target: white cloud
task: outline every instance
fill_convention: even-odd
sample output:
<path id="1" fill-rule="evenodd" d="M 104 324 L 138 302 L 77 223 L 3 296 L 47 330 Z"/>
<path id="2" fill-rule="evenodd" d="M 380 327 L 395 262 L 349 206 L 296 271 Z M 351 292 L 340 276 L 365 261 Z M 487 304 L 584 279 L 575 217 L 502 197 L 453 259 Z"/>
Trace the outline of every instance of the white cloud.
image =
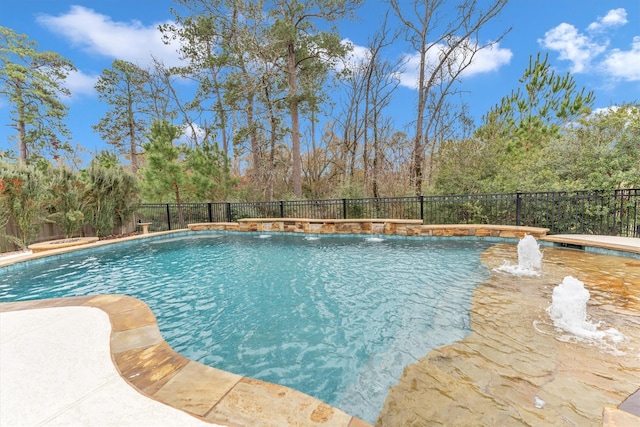
<path id="1" fill-rule="evenodd" d="M 599 17 L 597 21 L 590 24 L 587 28 L 587 30 L 595 32 L 603 30 L 610 27 L 614 27 L 623 25 L 627 23 L 627 11 L 623 8 L 619 8 L 610 10 L 604 17 Z"/>
<path id="2" fill-rule="evenodd" d="M 575 73 L 583 72 L 589 67 L 592 60 L 606 50 L 606 45 L 600 45 L 587 36 L 578 32 L 578 30 L 571 24 L 563 23 L 546 32 L 544 38 L 537 41 L 545 48 L 559 52 L 559 58 L 563 60 L 568 60 L 572 62 L 571 71 Z"/>
<path id="3" fill-rule="evenodd" d="M 182 132 L 178 142 L 187 144 L 191 143 L 195 141 L 202 142 L 202 141 L 206 135 L 206 131 L 195 123 L 191 123 L 190 125 L 186 125 L 186 124 L 182 126 Z"/>
<path id="4" fill-rule="evenodd" d="M 640 36 L 635 36 L 631 45 L 631 50 L 625 51 L 618 49 L 613 49 L 604 60 L 602 64 L 607 74 L 614 78 L 629 81 L 640 81 L 640 51 Z"/>
<path id="5" fill-rule="evenodd" d="M 608 31 L 628 23 L 626 10 L 622 8 L 609 10 L 605 17 L 600 17 L 588 26 L 586 33 L 581 33 L 571 24 L 563 23 L 545 33 L 545 38 L 538 40 L 542 47 L 558 52 L 560 60 L 567 60 L 572 63 L 570 70 L 575 73 L 589 73 L 598 72 L 613 80 L 640 81 L 640 68 L 636 65 L 640 63 L 640 37 L 635 36 L 631 45 L 631 49 L 626 51 L 618 48 L 610 48 L 610 41 L 608 37 Z"/>
<path id="6" fill-rule="evenodd" d="M 370 60 L 371 56 L 370 50 L 363 46 L 357 45 L 348 39 L 341 40 L 341 44 L 350 48 L 350 50 L 342 61 L 338 61 L 333 68 L 338 72 L 340 72 L 346 69 L 355 70 L 361 67 Z"/>
<path id="7" fill-rule="evenodd" d="M 470 65 L 461 73 L 461 77 L 470 77 L 481 74 L 488 73 L 498 70 L 501 66 L 509 64 L 513 54 L 510 49 L 500 48 L 499 43 L 495 44 L 477 51 L 474 55 Z M 418 86 L 420 57 L 418 53 L 404 55 L 403 61 L 404 66 L 402 71 L 395 76 L 399 79 L 401 85 L 415 90 Z M 468 62 L 470 53 L 477 49 L 477 45 L 473 44 L 467 44 L 462 46 L 454 57 L 454 69 L 461 66 L 464 63 Z M 426 70 L 433 70 L 438 64 L 440 55 L 445 49 L 445 45 L 434 45 L 428 50 L 426 61 L 427 63 Z"/>
<path id="8" fill-rule="evenodd" d="M 98 13 L 91 9 L 80 6 L 72 6 L 69 12 L 58 16 L 42 15 L 38 17 L 38 21 L 49 29 L 69 39 L 73 45 L 78 46 L 92 54 L 125 60 L 140 65 L 150 64 L 152 55 L 161 60 L 168 66 L 177 65 L 180 61 L 175 47 L 165 45 L 162 41 L 160 32 L 157 28 L 159 23 L 147 26 L 138 21 L 122 22 L 113 21 L 110 17 Z"/>
<path id="9" fill-rule="evenodd" d="M 71 92 L 71 97 L 75 98 L 80 95 L 91 95 L 95 94 L 94 86 L 96 82 L 99 77 L 98 75 L 87 75 L 80 71 L 76 71 L 69 73 L 65 81 L 65 85 Z"/>
<path id="10" fill-rule="evenodd" d="M 398 79 L 400 85 L 412 89 L 418 89 L 418 84 L 419 72 L 420 58 L 419 54 L 406 54 L 402 61 L 403 65 L 404 63 L 403 70 L 399 72 L 395 75 Z"/>
<path id="11" fill-rule="evenodd" d="M 474 75 L 496 71 L 502 66 L 509 64 L 513 55 L 511 49 L 499 48 L 499 42 L 488 47 L 477 52 L 470 66 L 464 71 L 464 75 L 468 77 Z"/>
<path id="12" fill-rule="evenodd" d="M 597 108 L 592 111 L 590 117 L 593 118 L 597 116 L 598 115 L 607 115 L 612 113 L 618 110 L 620 106 L 614 105 L 610 106 L 601 108 Z"/>

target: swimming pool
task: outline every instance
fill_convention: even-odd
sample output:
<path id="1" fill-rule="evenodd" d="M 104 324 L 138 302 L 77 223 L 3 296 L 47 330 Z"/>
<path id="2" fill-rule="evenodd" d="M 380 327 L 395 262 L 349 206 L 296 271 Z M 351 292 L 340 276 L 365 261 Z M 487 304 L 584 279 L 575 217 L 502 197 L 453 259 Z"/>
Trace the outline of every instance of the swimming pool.
<path id="1" fill-rule="evenodd" d="M 127 294 L 144 300 L 155 312 L 163 336 L 173 348 L 191 359 L 239 374 L 288 386 L 304 392 L 370 422 L 374 422 L 391 385 L 397 383 L 404 367 L 436 348 L 461 339 L 469 333 L 469 312 L 472 290 L 490 274 L 480 262 L 480 254 L 494 243 L 477 240 L 440 240 L 397 238 L 369 239 L 365 236 L 323 236 L 312 241 L 313 236 L 243 233 L 218 233 L 200 232 L 145 240 L 134 245 L 121 244 L 79 252 L 49 261 L 32 262 L 27 268 L 0 269 L 0 301 L 108 293 Z"/>

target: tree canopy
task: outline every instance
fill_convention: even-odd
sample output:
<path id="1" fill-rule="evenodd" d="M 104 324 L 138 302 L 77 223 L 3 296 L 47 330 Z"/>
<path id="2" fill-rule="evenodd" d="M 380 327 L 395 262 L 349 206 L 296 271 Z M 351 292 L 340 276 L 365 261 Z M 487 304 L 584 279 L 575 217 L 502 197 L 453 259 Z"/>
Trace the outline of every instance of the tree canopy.
<path id="1" fill-rule="evenodd" d="M 60 150 L 72 151 L 68 141 L 69 132 L 64 122 L 68 109 L 62 98 L 70 96 L 70 90 L 63 85 L 68 74 L 76 70 L 72 63 L 57 53 L 39 50 L 37 43 L 25 35 L 16 33 L 8 27 L 0 27 L 0 93 L 11 106 L 9 125 L 17 131 L 16 139 L 19 150 L 19 160 L 23 163 L 33 157 L 50 154 L 56 159 Z"/>
<path id="2" fill-rule="evenodd" d="M 132 189 L 140 184 L 146 202 L 187 202 L 233 200 L 273 200 L 295 198 L 376 197 L 440 193 L 466 193 L 557 190 L 585 188 L 611 189 L 638 185 L 638 105 L 636 100 L 595 112 L 594 92 L 578 87 L 572 73 L 558 73 L 545 53 L 533 53 L 519 81 L 504 82 L 504 98 L 484 114 L 478 126 L 471 117 L 461 82 L 483 49 L 494 47 L 510 32 L 507 27 L 487 40 L 484 27 L 497 20 L 507 1 L 480 2 L 476 0 L 389 2 L 387 11 L 365 47 L 356 47 L 341 36 L 338 24 L 349 21 L 363 1 L 330 0 L 261 2 L 242 0 L 177 0 L 173 22 L 160 25 L 164 42 L 176 42 L 182 60 L 179 66 L 167 66 L 157 59 L 144 66 L 117 58 L 101 74 L 94 86 L 106 112 L 97 123 L 89 124 L 110 149 L 95 153 L 89 167 L 74 166 L 82 169 L 79 184 L 96 195 L 110 194 L 100 183 L 117 185 L 128 170 L 122 186 Z M 35 42 L 6 28 L 0 28 L 0 91 L 12 108 L 8 124 L 16 129 L 17 153 L 0 153 L 1 161 L 32 163 L 39 171 L 66 166 L 58 153 L 71 149 L 65 124 L 67 91 L 63 81 L 74 69 L 71 63 L 53 52 L 40 52 Z M 403 67 L 409 57 L 416 65 L 416 92 L 409 125 L 399 126 L 391 109 L 398 99 Z M 110 226 L 112 206 L 105 206 L 105 218 L 94 212 L 84 218 Z M 410 53 L 393 52 L 398 42 Z"/>

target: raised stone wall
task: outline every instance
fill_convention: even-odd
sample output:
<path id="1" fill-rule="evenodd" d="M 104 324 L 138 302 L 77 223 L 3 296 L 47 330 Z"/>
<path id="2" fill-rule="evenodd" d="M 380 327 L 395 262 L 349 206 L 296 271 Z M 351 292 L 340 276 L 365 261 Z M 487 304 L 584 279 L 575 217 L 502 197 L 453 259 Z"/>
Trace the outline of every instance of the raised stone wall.
<path id="1" fill-rule="evenodd" d="M 462 236 L 485 237 L 523 238 L 526 233 L 537 239 L 546 236 L 549 229 L 545 228 L 482 224 L 468 224 L 424 225 L 421 220 L 373 219 L 311 219 L 289 218 L 248 218 L 230 223 L 197 223 L 188 225 L 189 229 L 194 231 L 205 230 L 234 231 L 310 233 L 315 234 L 373 234 L 419 236 Z"/>

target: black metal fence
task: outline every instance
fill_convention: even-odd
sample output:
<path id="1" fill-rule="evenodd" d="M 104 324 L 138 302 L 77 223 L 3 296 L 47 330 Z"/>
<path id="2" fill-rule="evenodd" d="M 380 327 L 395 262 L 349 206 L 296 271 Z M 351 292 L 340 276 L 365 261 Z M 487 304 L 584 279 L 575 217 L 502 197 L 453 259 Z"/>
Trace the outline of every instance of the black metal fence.
<path id="1" fill-rule="evenodd" d="M 152 222 L 150 229 L 157 231 L 186 228 L 187 224 L 201 222 L 234 222 L 243 218 L 293 218 L 338 219 L 382 218 L 397 219 L 422 219 L 425 224 L 465 224 L 472 223 L 532 226 L 549 228 L 551 233 L 615 235 L 640 238 L 640 189 L 625 189 L 612 191 L 593 191 L 512 193 L 468 195 L 450 195 L 349 199 L 306 200 L 261 202 L 235 202 L 183 203 L 179 208 L 177 204 L 142 204 L 135 217 L 142 222 Z"/>

